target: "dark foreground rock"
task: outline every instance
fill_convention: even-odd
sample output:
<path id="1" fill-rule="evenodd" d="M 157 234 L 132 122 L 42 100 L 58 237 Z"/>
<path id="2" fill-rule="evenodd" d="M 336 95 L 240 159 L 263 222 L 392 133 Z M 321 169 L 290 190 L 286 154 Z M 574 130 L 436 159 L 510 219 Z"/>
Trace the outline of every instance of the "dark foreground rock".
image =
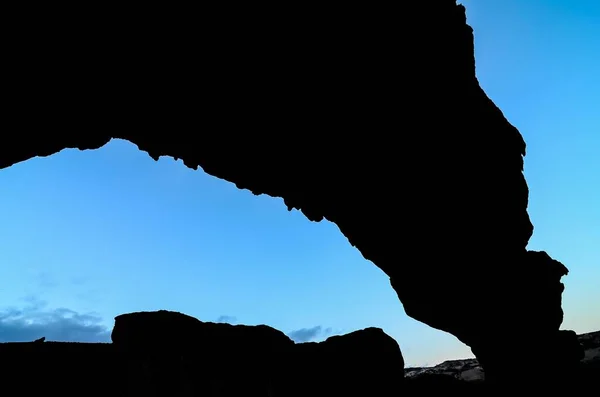
<path id="1" fill-rule="evenodd" d="M 475 385 L 484 383 L 485 372 L 477 359 L 448 360 L 433 367 L 419 367 L 407 368 L 405 372 L 407 381 L 417 383 L 421 385 L 430 384 L 434 382 L 452 384 L 457 382 L 464 384 Z M 594 381 L 600 380 L 600 331 L 575 336 L 583 351 L 583 358 L 576 366 L 574 374 L 559 374 L 559 376 L 571 378 L 570 382 L 574 383 L 574 387 L 583 388 Z M 539 364 L 534 360 L 529 360 L 516 356 L 513 360 L 513 365 L 506 371 L 512 371 L 516 380 L 521 376 L 527 377 L 536 372 L 535 368 Z M 536 343 L 535 337 L 529 342 Z"/>
<path id="2" fill-rule="evenodd" d="M 379 328 L 369 328 L 344 335 L 331 337 L 320 343 L 295 343 L 280 331 L 264 325 L 250 326 L 203 322 L 180 313 L 160 311 L 125 314 L 117 317 L 112 335 L 113 343 L 100 344 L 45 342 L 43 338 L 30 343 L 0 343 L 0 380 L 4 386 L 21 390 L 19 395 L 58 394 L 64 396 L 96 395 L 101 396 L 262 396 L 267 397 L 350 396 L 377 396 L 430 395 L 441 392 L 457 392 L 463 395 L 477 395 L 490 390 L 483 380 L 483 370 L 475 359 L 448 361 L 431 368 L 408 368 L 405 375 L 403 358 L 398 344 Z M 591 387 L 600 374 L 600 332 L 577 336 L 585 351 L 585 358 L 580 363 L 573 387 L 582 390 Z M 515 378 L 528 375 L 528 370 L 538 364 L 515 357 L 512 369 Z"/>
<path id="3" fill-rule="evenodd" d="M 400 391 L 404 368 L 403 357 L 396 341 L 376 327 L 328 338 L 325 342 L 296 344 L 282 332 L 265 325 L 251 326 L 204 322 L 180 313 L 165 311 L 124 314 L 116 318 L 112 338 L 115 351 L 127 364 L 129 376 L 128 389 L 142 392 L 146 395 L 177 393 L 185 395 L 233 396 L 246 395 L 269 396 L 311 396 L 358 392 L 378 395 Z"/>
<path id="4" fill-rule="evenodd" d="M 390 390 L 399 390 L 403 378 L 404 362 L 397 342 L 378 328 L 370 328 L 345 335 L 331 337 L 324 342 L 296 344 L 279 330 L 263 325 L 251 326 L 204 322 L 180 313 L 164 311 L 125 314 L 117 317 L 112 334 L 113 345 L 122 357 L 127 357 L 131 381 L 128 387 L 134 390 L 144 389 L 144 393 L 171 393 L 175 391 L 189 395 L 231 396 L 238 395 L 285 396 L 329 395 L 336 393 L 364 392 L 380 394 Z"/>
<path id="5" fill-rule="evenodd" d="M 333 336 L 320 343 L 301 343 L 296 345 L 291 364 L 294 375 L 301 375 L 294 382 L 294 387 L 298 396 L 312 396 L 321 393 L 326 396 L 341 395 L 395 395 L 401 391 L 404 378 L 404 361 L 399 347 L 396 341 L 378 328 L 369 328 L 339 336 Z"/>
<path id="6" fill-rule="evenodd" d="M 278 381 L 286 375 L 288 365 L 286 361 L 293 351 L 294 342 L 281 332 L 265 325 L 251 326 L 204 322 L 180 313 L 165 311 L 126 314 L 116 317 L 112 337 L 113 343 L 119 353 L 128 360 L 129 372 L 135 375 L 130 378 L 129 389 L 134 390 L 144 389 L 144 393 L 171 393 L 175 391 L 191 395 L 241 395 L 245 392 L 268 396 L 267 392 L 276 392 L 284 386 Z"/>
<path id="7" fill-rule="evenodd" d="M 296 344 L 283 333 L 265 325 L 251 326 L 204 322 L 180 313 L 164 311 L 125 314 L 117 317 L 112 334 L 113 344 L 62 343 L 37 341 L 29 343 L 9 343 L 0 345 L 1 381 L 26 385 L 29 393 L 59 392 L 63 395 L 175 396 L 288 396 L 292 397 L 346 395 L 359 392 L 363 395 L 396 395 L 400 392 L 404 375 L 403 357 L 396 341 L 377 328 L 368 328 L 345 335 L 330 337 L 325 342 Z"/>

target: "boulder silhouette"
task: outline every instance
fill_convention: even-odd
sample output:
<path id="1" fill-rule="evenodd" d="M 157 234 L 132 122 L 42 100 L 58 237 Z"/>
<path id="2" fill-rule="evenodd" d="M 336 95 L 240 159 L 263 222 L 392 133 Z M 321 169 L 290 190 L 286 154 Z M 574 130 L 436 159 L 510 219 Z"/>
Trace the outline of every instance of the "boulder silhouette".
<path id="1" fill-rule="evenodd" d="M 281 332 L 265 325 L 252 326 L 205 322 L 181 313 L 161 310 L 154 312 L 139 312 L 116 316 L 112 336 L 113 343 L 118 352 L 130 362 L 129 390 L 147 393 L 181 393 L 184 389 L 191 393 L 225 396 L 246 395 L 283 396 L 329 396 L 333 393 L 348 393 L 360 391 L 372 395 L 385 395 L 389 392 L 401 392 L 404 373 L 404 361 L 397 342 L 378 328 L 369 328 L 338 336 L 333 336 L 320 343 L 295 343 Z"/>

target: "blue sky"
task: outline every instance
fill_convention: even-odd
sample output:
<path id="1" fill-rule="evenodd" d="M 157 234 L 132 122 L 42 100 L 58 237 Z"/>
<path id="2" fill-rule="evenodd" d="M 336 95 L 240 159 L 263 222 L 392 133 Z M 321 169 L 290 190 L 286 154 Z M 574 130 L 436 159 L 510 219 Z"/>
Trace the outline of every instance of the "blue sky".
<path id="1" fill-rule="evenodd" d="M 125 312 L 162 309 L 177 310 L 204 320 L 251 324 L 266 323 L 294 336 L 297 340 L 322 339 L 326 336 L 371 326 L 381 327 L 399 342 L 408 365 L 431 365 L 443 360 L 471 356 L 469 349 L 451 336 L 407 318 L 385 275 L 350 246 L 334 224 L 309 222 L 297 211 L 288 212 L 281 199 L 255 195 L 165 157 L 156 162 L 128 142 L 115 140 L 100 150 L 83 152 L 67 150 L 48 158 L 36 158 L 0 172 L 0 341 L 31 340 L 45 335 L 50 340 L 106 341 L 115 316 Z M 530 214 L 536 228 L 529 248 L 545 250 L 569 267 L 564 296 L 565 327 L 581 333 L 600 329 L 600 182 L 600 76 L 600 1 L 465 0 L 469 23 L 475 28 L 477 73 L 483 87 L 527 140 L 526 174 L 531 191 Z"/>

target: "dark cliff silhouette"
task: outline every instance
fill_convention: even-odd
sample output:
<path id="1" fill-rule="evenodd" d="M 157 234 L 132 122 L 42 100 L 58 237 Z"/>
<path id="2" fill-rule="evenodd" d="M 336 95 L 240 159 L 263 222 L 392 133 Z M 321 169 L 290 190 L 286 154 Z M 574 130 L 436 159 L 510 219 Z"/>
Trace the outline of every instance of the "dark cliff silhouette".
<path id="1" fill-rule="evenodd" d="M 218 396 L 224 395 L 293 396 L 323 395 L 327 396 L 357 392 L 381 394 L 400 391 L 404 375 L 404 361 L 397 342 L 378 328 L 370 328 L 341 336 L 330 337 L 325 342 L 296 344 L 282 332 L 265 325 L 251 326 L 204 322 L 177 312 L 159 311 L 126 314 L 117 317 L 111 337 L 116 348 L 125 357 L 134 357 L 157 364 L 156 370 L 166 382 L 156 379 L 147 383 L 154 389 L 162 388 L 167 395 L 175 386 L 178 392 L 182 372 L 190 370 L 188 391 Z M 201 377 L 202 390 L 191 390 Z"/>
<path id="2" fill-rule="evenodd" d="M 291 397 L 352 395 L 375 396 L 428 395 L 432 393 L 459 393 L 467 395 L 497 394 L 497 390 L 484 383 L 480 364 L 474 359 L 445 362 L 433 368 L 410 368 L 405 371 L 403 357 L 397 342 L 378 328 L 369 328 L 331 337 L 322 342 L 295 343 L 280 331 L 265 325 L 251 326 L 204 322 L 181 313 L 160 310 L 155 312 L 139 312 L 117 316 L 111 337 L 114 343 L 70 343 L 46 342 L 42 338 L 30 343 L 0 343 L 0 378 L 4 385 L 11 383 L 26 389 L 26 395 L 55 391 L 63 395 L 160 396 L 236 396 Z M 594 387 L 600 374 L 600 331 L 578 336 L 578 342 L 586 352 L 586 358 L 579 364 L 575 374 L 569 375 L 576 389 L 582 392 Z M 511 367 L 505 370 L 510 373 L 517 391 L 528 386 L 523 380 L 535 375 L 535 368 L 545 363 L 515 355 Z M 536 345 L 535 335 L 529 335 L 530 344 Z M 544 386 L 538 382 L 534 383 L 538 392 Z"/>
<path id="3" fill-rule="evenodd" d="M 127 139 L 156 159 L 164 154 L 256 193 L 283 198 L 289 209 L 297 208 L 313 221 L 328 220 L 337 224 L 350 243 L 390 277 L 391 283 L 409 316 L 453 335 L 471 347 L 485 369 L 488 381 L 509 386 L 513 377 L 506 371 L 515 355 L 530 355 L 539 359 L 538 374 L 524 381 L 551 384 L 565 382 L 569 368 L 574 368 L 582 353 L 573 333 L 558 331 L 562 320 L 561 295 L 566 267 L 545 253 L 525 250 L 534 229 L 527 214 L 528 188 L 523 173 L 525 146 L 523 138 L 482 90 L 476 78 L 472 28 L 466 24 L 465 9 L 453 0 L 407 2 L 386 7 L 348 5 L 336 7 L 320 4 L 317 9 L 281 5 L 262 9 L 257 5 L 229 8 L 207 5 L 191 10 L 120 10 L 110 26 L 81 16 L 77 29 L 67 29 L 57 21 L 44 30 L 43 18 L 31 17 L 19 27 L 19 41 L 7 50 L 9 84 L 5 89 L 11 99 L 5 109 L 5 131 L 0 148 L 0 169 L 35 156 L 48 156 L 66 148 L 97 149 L 113 138 Z M 468 288 L 476 298 L 467 310 L 446 297 Z M 540 345 L 530 345 L 529 334 L 535 334 Z"/>
<path id="4" fill-rule="evenodd" d="M 238 396 L 291 397 L 349 395 L 396 395 L 403 390 L 404 362 L 398 343 L 379 328 L 369 328 L 330 338 L 320 343 L 295 343 L 280 331 L 265 325 L 251 326 L 204 322 L 180 313 L 165 311 L 126 314 L 116 317 L 112 335 L 113 344 L 60 343 L 50 342 L 12 343 L 0 344 L 1 380 L 26 383 L 26 379 L 36 378 L 36 383 L 28 385 L 31 391 L 57 390 L 64 381 L 80 383 L 82 388 L 89 387 L 88 391 L 66 385 L 60 392 L 84 395 L 163 396 Z"/>

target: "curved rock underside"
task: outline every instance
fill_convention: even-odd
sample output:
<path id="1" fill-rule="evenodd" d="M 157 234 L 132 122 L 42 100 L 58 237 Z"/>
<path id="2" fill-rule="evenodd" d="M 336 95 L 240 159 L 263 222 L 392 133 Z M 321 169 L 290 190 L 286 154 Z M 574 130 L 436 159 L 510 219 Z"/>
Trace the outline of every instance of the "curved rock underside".
<path id="1" fill-rule="evenodd" d="M 549 367 L 558 365 L 552 347 L 562 320 L 560 279 L 568 270 L 545 253 L 525 250 L 533 229 L 527 212 L 528 190 L 523 173 L 524 139 L 480 88 L 475 73 L 473 32 L 466 22 L 465 8 L 452 0 L 414 3 L 391 9 L 344 5 L 345 9 L 305 9 L 199 10 L 191 22 L 178 15 L 175 23 L 164 10 L 164 26 L 138 19 L 134 27 L 100 29 L 96 37 L 66 31 L 64 35 L 35 34 L 21 42 L 19 56 L 12 57 L 12 100 L 6 112 L 12 120 L 0 147 L 0 169 L 36 156 L 49 156 L 65 148 L 98 149 L 112 138 L 127 139 L 156 159 L 165 154 L 254 193 L 283 198 L 289 209 L 300 209 L 312 222 L 326 219 L 335 223 L 353 246 L 388 275 L 408 315 L 431 326 L 449 332 L 471 347 L 491 377 L 517 352 L 531 349 L 521 335 L 534 333 L 546 341 L 535 354 L 546 357 Z M 479 297 L 463 306 L 456 290 Z"/>

